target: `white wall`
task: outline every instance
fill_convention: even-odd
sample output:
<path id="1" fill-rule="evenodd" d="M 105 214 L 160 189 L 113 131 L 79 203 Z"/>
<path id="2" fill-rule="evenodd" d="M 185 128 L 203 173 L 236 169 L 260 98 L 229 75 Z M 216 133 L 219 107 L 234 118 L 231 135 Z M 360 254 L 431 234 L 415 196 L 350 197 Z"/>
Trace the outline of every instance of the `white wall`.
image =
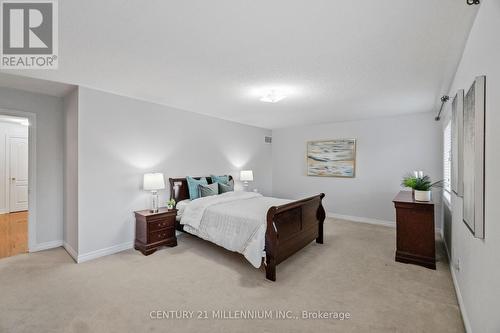
<path id="1" fill-rule="evenodd" d="M 271 145 L 264 144 L 264 136 L 272 134 L 269 130 L 252 127 L 146 102 L 79 87 L 78 138 L 79 153 L 78 162 L 79 259 L 85 260 L 104 253 L 108 253 L 131 247 L 134 237 L 134 218 L 133 211 L 148 208 L 150 204 L 149 194 L 141 190 L 143 174 L 147 172 L 163 172 L 166 177 L 183 177 L 187 175 L 231 174 L 237 177 L 239 169 L 253 169 L 255 181 L 252 185 L 265 194 L 271 194 Z M 164 203 L 168 196 L 167 191 L 162 191 L 160 201 Z"/>
<path id="2" fill-rule="evenodd" d="M 273 192 L 274 196 L 294 199 L 323 192 L 326 194 L 324 201 L 326 211 L 330 213 L 386 221 L 395 221 L 395 215 L 392 200 L 399 190 L 402 177 L 412 170 L 422 170 L 429 174 L 433 180 L 439 180 L 442 176 L 442 167 L 441 163 L 442 147 L 440 124 L 434 121 L 434 113 L 420 113 L 405 116 L 336 123 L 273 130 Z M 357 145 L 356 178 L 306 177 L 306 142 L 313 140 L 334 139 L 337 138 L 356 138 Z"/>
<path id="3" fill-rule="evenodd" d="M 77 259 L 78 247 L 78 88 L 67 94 L 63 100 L 64 118 L 64 211 L 64 245 L 70 254 Z"/>
<path id="4" fill-rule="evenodd" d="M 485 240 L 475 239 L 462 221 L 462 199 L 455 196 L 452 197 L 452 208 L 453 220 L 451 228 L 452 235 L 451 250 L 452 260 L 456 265 L 460 260 L 460 269 L 454 266 L 453 271 L 462 303 L 466 325 L 471 332 L 500 332 L 500 269 L 500 179 L 498 175 L 500 168 L 500 60 L 500 43 L 498 35 L 500 28 L 500 2 L 496 0 L 483 0 L 450 91 L 450 96 L 454 96 L 458 89 L 468 89 L 476 76 L 486 75 L 486 117 L 485 188 Z"/>
<path id="5" fill-rule="evenodd" d="M 0 121 L 0 213 L 9 213 L 9 194 L 10 188 L 9 171 L 10 167 L 9 162 L 9 137 L 17 137 L 28 138 L 28 127 L 16 123 Z"/>
<path id="6" fill-rule="evenodd" d="M 62 102 L 60 98 L 13 89 L 5 88 L 0 88 L 0 108 L 16 110 L 35 113 L 37 118 L 36 139 L 36 166 L 37 170 L 36 197 L 37 204 L 36 217 L 36 237 L 35 244 L 43 249 L 44 244 L 62 241 L 63 235 L 63 125 Z"/>

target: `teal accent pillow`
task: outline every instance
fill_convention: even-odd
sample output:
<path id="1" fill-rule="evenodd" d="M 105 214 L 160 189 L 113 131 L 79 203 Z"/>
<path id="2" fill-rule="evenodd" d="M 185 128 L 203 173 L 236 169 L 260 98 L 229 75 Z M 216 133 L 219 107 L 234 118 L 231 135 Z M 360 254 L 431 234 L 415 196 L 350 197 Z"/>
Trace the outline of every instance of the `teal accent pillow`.
<path id="1" fill-rule="evenodd" d="M 219 194 L 219 190 L 218 183 L 212 183 L 214 184 L 205 185 L 201 185 L 201 183 L 198 187 L 199 191 L 199 197 L 205 197 L 217 195 Z"/>
<path id="2" fill-rule="evenodd" d="M 208 185 L 208 183 L 205 177 L 203 177 L 199 180 L 195 179 L 192 177 L 188 176 L 186 178 L 188 186 L 188 190 L 191 201 L 192 200 L 199 198 L 199 191 L 198 186 L 201 185 Z"/>
<path id="3" fill-rule="evenodd" d="M 220 194 L 234 191 L 234 181 L 232 180 L 227 184 L 219 183 L 215 183 L 219 185 L 218 186 L 219 192 Z"/>
<path id="4" fill-rule="evenodd" d="M 212 184 L 213 183 L 218 183 L 225 184 L 229 184 L 229 176 L 227 175 L 219 176 L 211 175 Z"/>

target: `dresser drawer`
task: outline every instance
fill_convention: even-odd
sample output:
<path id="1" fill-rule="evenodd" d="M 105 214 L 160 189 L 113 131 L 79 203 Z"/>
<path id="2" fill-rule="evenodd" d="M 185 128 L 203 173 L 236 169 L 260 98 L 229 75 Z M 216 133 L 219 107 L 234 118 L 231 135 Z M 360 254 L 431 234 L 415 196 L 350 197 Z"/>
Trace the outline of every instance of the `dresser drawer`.
<path id="1" fill-rule="evenodd" d="M 168 228 L 151 232 L 149 233 L 148 238 L 148 243 L 154 243 L 162 241 L 171 238 L 175 236 L 175 228 L 171 227 L 172 228 Z"/>
<path id="2" fill-rule="evenodd" d="M 159 230 L 175 226 L 175 218 L 169 217 L 164 217 L 160 219 L 156 219 L 148 221 L 148 231 L 150 232 Z"/>

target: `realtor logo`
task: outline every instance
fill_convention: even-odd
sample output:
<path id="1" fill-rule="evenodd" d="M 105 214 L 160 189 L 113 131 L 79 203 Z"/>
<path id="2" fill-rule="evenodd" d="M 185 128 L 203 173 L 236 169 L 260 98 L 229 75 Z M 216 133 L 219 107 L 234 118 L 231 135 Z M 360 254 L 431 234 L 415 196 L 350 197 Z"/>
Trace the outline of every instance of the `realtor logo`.
<path id="1" fill-rule="evenodd" d="M 57 4 L 56 0 L 33 0 L 29 1 L 11 0 L 0 0 L 0 16 L 2 20 L 1 29 L 1 57 L 0 68 L 5 69 L 56 69 L 58 64 L 57 46 L 58 38 L 57 34 L 58 30 L 57 21 Z"/>

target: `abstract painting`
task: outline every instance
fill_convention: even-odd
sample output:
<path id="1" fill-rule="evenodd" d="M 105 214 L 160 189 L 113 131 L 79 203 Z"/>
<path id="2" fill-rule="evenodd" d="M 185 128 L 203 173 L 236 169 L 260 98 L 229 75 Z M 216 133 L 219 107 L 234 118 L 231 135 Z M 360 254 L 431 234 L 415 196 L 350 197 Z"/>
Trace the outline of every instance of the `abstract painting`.
<path id="1" fill-rule="evenodd" d="M 476 238 L 484 238 L 484 174 L 485 108 L 485 92 L 486 76 L 479 76 L 474 82 L 464 98 L 464 141 L 463 164 L 463 220 Z"/>
<path id="2" fill-rule="evenodd" d="M 356 139 L 331 139 L 333 140 L 315 141 L 311 141 L 307 143 L 307 176 L 341 177 L 352 178 L 355 176 L 356 148 Z"/>

